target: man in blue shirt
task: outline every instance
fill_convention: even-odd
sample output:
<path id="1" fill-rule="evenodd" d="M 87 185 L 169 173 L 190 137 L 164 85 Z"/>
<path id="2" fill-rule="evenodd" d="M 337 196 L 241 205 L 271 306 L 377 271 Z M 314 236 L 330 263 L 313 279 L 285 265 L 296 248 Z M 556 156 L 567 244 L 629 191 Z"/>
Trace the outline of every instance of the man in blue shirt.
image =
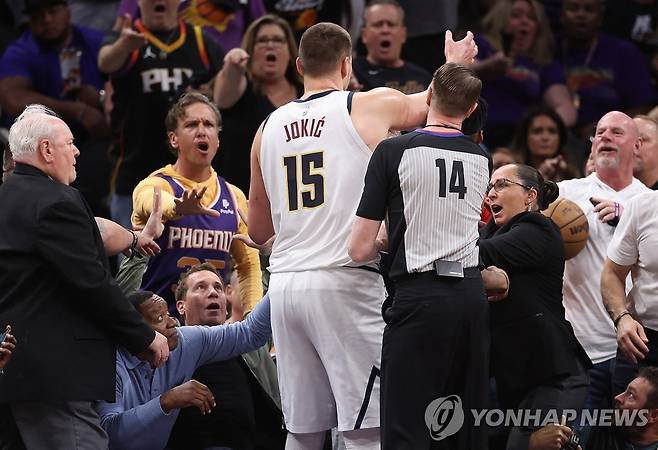
<path id="1" fill-rule="evenodd" d="M 194 372 L 199 366 L 213 362 L 227 359 L 256 349 L 265 344 L 270 335 L 270 305 L 267 296 L 262 300 L 245 321 L 232 324 L 212 327 L 198 326 L 175 327 L 175 321 L 169 316 L 167 304 L 162 298 L 147 291 L 139 291 L 129 296 L 134 305 L 153 328 L 167 337 L 171 354 L 167 364 L 155 369 L 149 364 L 131 355 L 124 348 L 117 351 L 117 370 L 116 403 L 98 402 L 95 407 L 101 418 L 101 425 L 109 435 L 110 448 L 149 450 L 147 449 L 163 449 L 181 408 L 193 406 L 199 408 L 202 414 L 209 413 L 215 404 L 213 396 L 205 385 L 191 379 Z M 217 300 L 208 303 L 225 303 L 224 285 L 217 274 L 214 282 L 199 287 L 208 298 Z"/>

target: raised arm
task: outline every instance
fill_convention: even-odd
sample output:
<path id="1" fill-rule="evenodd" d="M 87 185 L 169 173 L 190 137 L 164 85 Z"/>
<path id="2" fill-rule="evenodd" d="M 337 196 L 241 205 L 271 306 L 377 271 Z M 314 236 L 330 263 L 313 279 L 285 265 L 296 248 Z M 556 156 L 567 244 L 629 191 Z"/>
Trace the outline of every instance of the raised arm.
<path id="1" fill-rule="evenodd" d="M 425 124 L 428 111 L 430 88 L 420 93 L 406 95 L 396 90 L 388 88 L 378 88 L 367 92 L 354 94 L 353 101 L 352 116 L 357 130 L 369 148 L 374 149 L 379 142 L 388 136 L 389 130 L 408 130 Z M 477 54 L 477 47 L 474 41 L 472 32 L 468 32 L 465 38 L 454 42 L 451 31 L 446 31 L 445 42 L 445 51 L 446 61 L 467 65 L 471 64 Z"/>
<path id="2" fill-rule="evenodd" d="M 131 231 L 124 228 L 120 225 L 110 220 L 99 217 L 95 218 L 99 230 L 102 238 L 106 253 L 110 256 L 112 256 L 122 252 L 137 251 L 144 256 L 152 256 L 161 250 L 155 241 L 162 233 L 163 229 L 162 218 L 162 211 L 160 199 L 161 193 L 160 187 L 156 186 L 153 191 L 152 198 L 152 206 L 148 220 L 143 230 L 136 232 Z"/>
<path id="3" fill-rule="evenodd" d="M 103 46 L 99 51 L 98 66 L 101 71 L 109 74 L 117 71 L 123 67 L 132 52 L 140 49 L 146 45 L 147 41 L 144 35 L 132 29 L 132 17 L 127 13 L 124 17 L 119 19 L 121 28 L 120 34 L 117 40 L 112 44 Z"/>
<path id="4" fill-rule="evenodd" d="M 222 109 L 228 109 L 235 105 L 244 93 L 247 87 L 246 67 L 249 59 L 249 54 L 241 48 L 233 48 L 224 56 L 224 63 L 215 80 L 213 98 L 218 107 Z"/>
<path id="5" fill-rule="evenodd" d="M 257 349 L 266 344 L 271 334 L 270 321 L 270 301 L 267 295 L 257 304 L 255 309 L 248 315 L 246 320 L 234 323 L 209 327 L 193 327 L 203 335 L 196 338 L 202 340 L 192 345 L 201 350 L 198 362 L 198 367 L 211 362 L 225 360 Z"/>

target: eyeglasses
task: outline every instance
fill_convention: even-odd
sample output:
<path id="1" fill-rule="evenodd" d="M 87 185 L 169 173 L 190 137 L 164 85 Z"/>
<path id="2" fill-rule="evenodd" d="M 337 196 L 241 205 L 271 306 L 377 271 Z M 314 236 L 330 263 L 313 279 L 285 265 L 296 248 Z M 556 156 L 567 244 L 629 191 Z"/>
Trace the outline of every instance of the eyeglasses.
<path id="1" fill-rule="evenodd" d="M 257 38 L 254 45 L 263 47 L 269 45 L 274 47 L 278 47 L 282 46 L 286 44 L 286 39 L 282 37 L 268 37 L 264 36 L 264 37 Z"/>
<path id="2" fill-rule="evenodd" d="M 490 192 L 492 188 L 497 192 L 499 192 L 507 187 L 511 184 L 514 184 L 522 187 L 528 190 L 532 187 L 504 178 L 498 180 L 492 184 L 488 184 L 485 194 Z"/>

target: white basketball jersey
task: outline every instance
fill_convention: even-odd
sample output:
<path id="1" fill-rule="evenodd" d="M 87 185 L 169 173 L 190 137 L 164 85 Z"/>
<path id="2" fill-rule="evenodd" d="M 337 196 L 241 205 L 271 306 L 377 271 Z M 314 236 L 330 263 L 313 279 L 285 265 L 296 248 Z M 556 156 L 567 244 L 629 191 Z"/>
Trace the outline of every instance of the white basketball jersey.
<path id="1" fill-rule="evenodd" d="M 269 269 L 272 273 L 310 270 L 355 265 L 348 256 L 347 248 L 352 225 L 363 188 L 364 178 L 371 152 L 356 131 L 348 111 L 348 91 L 331 91 L 314 95 L 305 100 L 296 100 L 279 108 L 270 115 L 263 129 L 260 162 L 265 188 L 270 201 L 272 218 L 276 237 L 273 245 Z"/>

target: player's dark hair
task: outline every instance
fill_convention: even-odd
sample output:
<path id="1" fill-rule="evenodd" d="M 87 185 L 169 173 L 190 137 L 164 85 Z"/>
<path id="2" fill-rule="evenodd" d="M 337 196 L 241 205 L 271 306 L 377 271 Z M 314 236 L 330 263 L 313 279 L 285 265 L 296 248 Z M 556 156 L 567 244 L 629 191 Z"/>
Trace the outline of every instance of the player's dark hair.
<path id="1" fill-rule="evenodd" d="M 303 34 L 300 42 L 299 51 L 299 56 L 305 75 L 316 77 L 327 75 L 335 71 L 345 57 L 351 56 L 352 52 L 352 45 L 350 35 L 341 27 L 335 24 L 326 22 L 322 22 L 314 25 L 306 30 Z"/>

